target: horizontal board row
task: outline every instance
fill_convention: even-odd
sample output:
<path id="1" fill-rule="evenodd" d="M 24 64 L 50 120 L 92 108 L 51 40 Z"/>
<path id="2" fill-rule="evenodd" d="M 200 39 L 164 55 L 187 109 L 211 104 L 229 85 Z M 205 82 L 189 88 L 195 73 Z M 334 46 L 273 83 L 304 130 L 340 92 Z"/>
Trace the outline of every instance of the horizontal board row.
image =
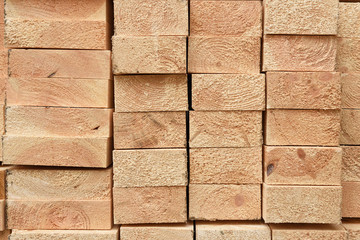
<path id="1" fill-rule="evenodd" d="M 341 37 L 356 37 L 360 36 L 357 25 L 358 15 L 360 8 L 359 4 L 343 3 L 339 4 L 337 0 L 322 1 L 318 0 L 301 3 L 294 0 L 285 2 L 278 0 L 266 0 L 263 5 L 260 1 L 211 1 L 195 0 L 189 1 L 158 1 L 155 5 L 151 0 L 133 1 L 124 1 L 116 0 L 114 5 L 115 21 L 115 35 L 135 35 L 139 36 L 162 35 L 188 35 L 188 20 L 190 28 L 189 32 L 192 36 L 196 35 L 211 36 L 217 35 L 228 36 L 262 36 L 263 9 L 264 7 L 264 34 L 271 34 L 302 35 L 337 35 Z M 136 11 L 137 15 L 129 14 Z M 164 12 L 167 14 L 159 14 L 159 12 Z"/>
<path id="2" fill-rule="evenodd" d="M 267 240 L 302 239 L 306 238 L 313 239 L 318 239 L 357 240 L 360 235 L 360 225 L 359 221 L 349 221 L 344 221 L 342 225 L 314 225 L 300 224 L 296 225 L 282 224 L 272 224 L 268 225 L 260 222 L 206 222 L 196 221 L 195 227 L 191 221 L 187 224 L 178 224 L 138 225 L 124 225 L 120 227 L 120 238 L 126 240 L 138 240 L 148 238 L 162 240 L 172 239 L 185 240 L 192 240 L 196 234 L 196 239 L 205 240 L 215 240 L 224 238 L 229 239 L 233 238 L 247 240 Z M 50 238 L 54 240 L 59 240 L 65 237 L 70 238 L 82 239 L 119 240 L 119 227 L 115 227 L 111 230 L 88 230 L 77 231 L 73 230 L 69 231 L 59 230 L 13 230 L 12 233 L 4 233 L 10 236 L 9 240 L 21 240 L 25 239 L 30 240 Z M 196 233 L 193 228 L 196 227 Z"/>
<path id="3" fill-rule="evenodd" d="M 265 81 L 265 74 L 192 74 L 190 87 L 186 75 L 124 75 L 115 77 L 115 112 L 174 111 L 186 111 L 188 107 L 188 97 L 191 97 L 191 107 L 196 111 L 253 110 L 265 110 L 265 83 L 266 81 L 266 108 L 271 109 L 323 109 L 360 108 L 360 102 L 357 97 L 358 91 L 359 74 L 355 73 L 343 74 L 332 72 L 267 72 Z M 191 96 L 188 96 L 188 90 L 191 87 Z"/>
<path id="4" fill-rule="evenodd" d="M 260 73 L 261 39 L 253 37 L 194 37 L 190 36 L 188 42 L 188 70 L 186 66 L 186 37 L 178 36 L 136 37 L 113 36 L 113 71 L 115 75 L 122 74 L 150 74 L 163 73 L 170 74 L 175 73 L 179 74 L 192 73 L 249 73 L 255 74 Z M 355 38 L 337 38 L 333 36 L 302 36 L 280 35 L 266 35 L 263 40 L 263 64 L 262 71 L 339 71 L 344 72 L 359 71 L 360 54 L 355 54 L 358 50 L 360 40 Z"/>
<path id="5" fill-rule="evenodd" d="M 340 73 L 330 72 L 268 72 L 266 76 L 267 96 L 266 94 L 267 108 L 302 109 L 338 109 L 342 106 L 344 108 L 360 108 L 360 102 L 358 97 L 360 76 L 358 73 L 343 73 L 340 79 Z M 7 105 L 81 107 L 104 108 L 112 107 L 112 81 L 107 79 L 82 79 L 60 78 L 22 78 L 9 78 L 6 85 L 7 99 Z M 186 111 L 188 107 L 188 81 L 186 75 L 124 75 L 115 77 L 115 112 L 160 111 Z M 265 74 L 192 74 L 192 109 L 197 110 L 264 110 L 265 106 Z"/>

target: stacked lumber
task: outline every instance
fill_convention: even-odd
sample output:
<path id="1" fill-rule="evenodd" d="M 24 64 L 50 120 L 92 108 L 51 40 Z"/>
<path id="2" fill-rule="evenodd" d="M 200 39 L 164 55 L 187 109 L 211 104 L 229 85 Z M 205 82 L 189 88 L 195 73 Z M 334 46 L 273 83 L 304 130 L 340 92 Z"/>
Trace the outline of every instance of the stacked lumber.
<path id="1" fill-rule="evenodd" d="M 262 147 L 262 112 L 265 107 L 265 76 L 260 73 L 260 47 L 262 31 L 262 3 L 258 1 L 210 1 L 190 0 L 190 31 L 188 55 L 188 69 L 192 76 L 192 103 L 189 122 L 190 132 L 189 137 L 190 157 L 189 218 L 195 220 L 256 220 L 261 219 Z M 212 235 L 214 240 L 216 235 L 205 232 L 197 236 L 201 239 L 207 239 L 208 234 Z"/>
<path id="2" fill-rule="evenodd" d="M 43 239 L 156 240 L 213 240 L 217 239 L 272 240 L 309 239 L 360 240 L 360 0 L 136 0 L 0 0 L 0 7 L 0 153 L 0 239 L 21 240 Z"/>
<path id="3" fill-rule="evenodd" d="M 188 181 L 186 124 L 188 105 L 188 97 L 186 55 L 188 28 L 188 0 L 161 0 L 157 1 L 149 0 L 114 0 L 114 35 L 112 39 L 113 61 L 113 71 L 115 75 L 115 112 L 113 117 L 114 129 L 114 147 L 113 156 L 114 178 L 113 194 L 114 206 L 114 224 L 182 223 L 187 221 L 187 185 Z M 177 234 L 184 235 L 184 239 L 192 239 L 192 225 L 178 228 L 174 224 L 174 229 L 165 227 L 122 227 L 121 234 L 121 239 L 144 239 L 144 236 L 164 236 L 160 239 L 176 239 Z"/>
<path id="4" fill-rule="evenodd" d="M 349 3 L 341 2 L 339 6 L 338 41 L 338 48 L 337 65 L 338 69 L 341 73 L 342 95 L 341 133 L 340 142 L 343 150 L 342 179 L 343 192 L 342 217 L 347 218 L 360 218 L 360 129 L 359 125 L 360 121 L 360 101 L 359 97 L 360 81 L 360 55 L 359 51 L 360 35 L 359 23 L 360 17 L 360 2 Z"/>
<path id="5" fill-rule="evenodd" d="M 43 4 L 47 1 L 24 1 L 6 0 L 5 9 L 6 16 L 5 33 L 5 43 L 7 47 L 16 48 L 9 50 L 9 77 L 6 87 L 7 100 L 6 117 L 6 133 L 3 139 L 4 164 L 21 165 L 61 166 L 84 167 L 108 167 L 111 161 L 111 149 L 112 87 L 110 59 L 110 50 L 107 51 L 109 39 L 105 33 L 109 31 L 108 23 L 109 19 L 108 10 L 110 2 L 105 0 L 77 1 L 75 5 L 70 1 L 59 1 Z M 84 31 L 82 36 L 73 30 L 80 27 Z M 69 50 L 69 48 L 78 49 L 92 49 L 90 50 Z M 47 48 L 49 49 L 20 49 L 25 48 Z M 94 31 L 85 31 L 96 27 Z"/>
<path id="6" fill-rule="evenodd" d="M 112 174 L 111 159 L 112 141 L 113 83 L 111 69 L 110 41 L 111 21 L 111 2 L 106 0 L 54 1 L 31 0 L 27 1 L 5 0 L 5 21 L 4 44 L 8 48 L 6 66 L 8 70 L 6 85 L 5 135 L 2 139 L 3 165 L 23 165 L 4 170 L 4 184 L 6 190 L 5 229 L 14 229 L 9 239 L 119 239 L 119 227 L 113 227 L 112 208 Z"/>
<path id="7" fill-rule="evenodd" d="M 265 0 L 264 6 L 263 70 L 266 71 L 267 83 L 267 104 L 265 133 L 263 203 L 263 218 L 266 223 L 308 223 L 337 224 L 341 223 L 341 205 L 342 199 L 341 176 L 341 150 L 339 146 L 341 97 L 340 74 L 335 72 L 335 68 L 337 48 L 336 38 L 337 30 L 338 0 L 323 1 L 319 0 L 305 2 L 294 0 L 287 1 L 273 0 Z M 311 239 L 345 239 L 344 230 L 339 227 L 323 226 L 295 226 L 273 225 L 272 230 L 273 239 L 295 239 L 302 239 L 309 235 Z M 330 230 L 323 233 L 323 228 Z"/>

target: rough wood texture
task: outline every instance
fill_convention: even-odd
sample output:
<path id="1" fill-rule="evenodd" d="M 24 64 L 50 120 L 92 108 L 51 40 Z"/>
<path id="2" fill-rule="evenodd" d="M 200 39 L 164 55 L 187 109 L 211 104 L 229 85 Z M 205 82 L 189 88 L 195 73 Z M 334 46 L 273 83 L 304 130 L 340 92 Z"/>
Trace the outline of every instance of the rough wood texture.
<path id="1" fill-rule="evenodd" d="M 354 220 L 347 219 L 345 220 L 343 220 L 342 226 L 345 228 L 348 234 L 348 239 L 346 240 L 359 240 L 360 238 L 360 221 L 358 220 L 352 219 Z"/>
<path id="2" fill-rule="evenodd" d="M 338 27 L 338 37 L 360 38 L 360 4 L 358 3 L 344 3 L 340 2 L 339 5 Z"/>
<path id="3" fill-rule="evenodd" d="M 336 36 L 297 36 L 275 35 L 265 35 L 263 42 L 263 71 L 319 71 L 335 71 L 337 47 Z"/>
<path id="4" fill-rule="evenodd" d="M 338 8 L 339 2 L 338 0 L 313 0 L 309 1 L 295 0 L 286 1 L 280 0 L 264 0 L 264 30 L 265 34 L 282 34 L 313 35 L 337 35 Z"/>
<path id="5" fill-rule="evenodd" d="M 266 145 L 312 145 L 335 146 L 339 145 L 340 125 L 340 111 L 336 110 L 267 110 L 266 115 Z"/>
<path id="6" fill-rule="evenodd" d="M 191 148 L 204 147 L 254 147 L 262 145 L 262 111 L 241 111 L 219 112 L 206 112 L 190 111 L 190 137 L 189 142 Z"/>
<path id="7" fill-rule="evenodd" d="M 190 3 L 190 35 L 209 36 L 241 36 L 262 37 L 262 5 L 260 1 L 200 1 L 192 0 Z"/>
<path id="8" fill-rule="evenodd" d="M 124 75 L 115 77 L 115 112 L 135 112 L 158 111 L 184 111 L 188 110 L 188 94 L 187 75 Z"/>
<path id="9" fill-rule="evenodd" d="M 104 79 L 99 80 L 93 79 L 86 79 L 56 78 L 9 78 L 6 85 L 7 99 L 7 105 L 9 106 L 13 105 L 32 106 L 49 106 L 72 107 L 111 108 L 112 106 L 112 97 L 113 93 L 112 84 L 112 80 Z"/>
<path id="10" fill-rule="evenodd" d="M 248 74 L 192 74 L 192 106 L 194 110 L 251 110 L 264 110 L 265 106 L 265 75 L 263 74 L 252 75 Z"/>
<path id="11" fill-rule="evenodd" d="M 32 200 L 36 201 L 65 200 L 111 200 L 112 168 L 97 170 L 74 169 L 26 168 L 15 168 L 7 170 L 6 183 L 7 199 L 12 200 L 19 200 L 23 201 Z"/>
<path id="12" fill-rule="evenodd" d="M 133 35 L 138 36 L 161 35 L 181 35 L 188 36 L 188 0 L 160 0 L 155 1 L 151 0 L 114 0 L 114 25 L 115 35 Z"/>
<path id="13" fill-rule="evenodd" d="M 63 239 L 72 240 L 119 240 L 119 227 L 114 227 L 110 230 L 12 230 L 9 240 L 50 240 L 48 239 L 55 240 L 65 240 Z"/>
<path id="14" fill-rule="evenodd" d="M 265 224 L 258 222 L 200 222 L 196 221 L 196 240 L 234 240 L 238 239 L 245 240 L 271 240 L 271 235 L 270 228 Z"/>
<path id="15" fill-rule="evenodd" d="M 6 228 L 6 221 L 5 217 L 6 201 L 5 199 L 1 199 L 0 202 L 0 231 L 4 231 Z"/>
<path id="16" fill-rule="evenodd" d="M 341 94 L 340 73 L 330 72 L 267 72 L 266 76 L 267 92 L 267 108 L 272 109 L 340 109 L 341 105 Z"/>
<path id="17" fill-rule="evenodd" d="M 258 74 L 260 71 L 260 38 L 252 37 L 189 37 L 188 58 L 188 73 L 239 73 Z"/>
<path id="18" fill-rule="evenodd" d="M 260 184 L 248 185 L 213 185 L 191 184 L 189 186 L 189 218 L 191 219 L 212 221 L 219 220 L 256 220 L 261 218 L 261 193 Z"/>
<path id="19" fill-rule="evenodd" d="M 360 146 L 342 146 L 342 153 L 343 151 L 342 158 L 342 180 L 345 181 L 350 181 L 348 182 L 355 181 L 360 182 Z"/>
<path id="20" fill-rule="evenodd" d="M 142 240 L 146 239 L 167 240 L 173 239 L 180 240 L 193 240 L 194 230 L 193 224 L 191 222 L 187 224 L 168 224 L 146 225 L 121 225 L 121 234 L 120 236 L 121 240 Z"/>
<path id="21" fill-rule="evenodd" d="M 342 108 L 345 108 L 360 109 L 360 73 L 354 73 L 345 73 L 341 74 L 341 81 L 342 93 L 341 97 L 342 101 Z"/>
<path id="22" fill-rule="evenodd" d="M 5 132 L 5 105 L 0 105 L 0 135 L 4 134 Z M 0 155 L 2 154 L 0 151 Z"/>
<path id="23" fill-rule="evenodd" d="M 346 145 L 356 145 L 360 144 L 360 110 L 343 109 L 341 112 L 341 132 L 340 143 Z"/>
<path id="24" fill-rule="evenodd" d="M 329 147 L 279 147 L 265 146 L 264 151 L 264 182 L 270 184 L 281 184 L 304 185 L 341 185 L 341 169 L 342 161 L 341 148 Z"/>
<path id="25" fill-rule="evenodd" d="M 36 137 L 8 136 L 4 136 L 2 141 L 4 155 L 3 160 L 3 164 L 20 165 L 55 166 L 92 167 L 106 168 L 111 164 L 112 138 L 85 138 L 43 137 Z"/>
<path id="26" fill-rule="evenodd" d="M 337 71 L 342 72 L 360 72 L 360 38 L 338 38 L 338 42 L 337 67 Z"/>
<path id="27" fill-rule="evenodd" d="M 187 218 L 186 187 L 156 187 L 134 188 L 113 188 L 114 223 L 117 224 L 162 223 L 182 223 L 186 222 Z"/>
<path id="28" fill-rule="evenodd" d="M 6 217 L 7 215 L 7 229 L 39 229 L 43 230 L 62 229 L 66 230 L 75 229 L 112 229 L 112 219 L 111 215 L 112 207 L 112 200 L 97 200 L 75 201 L 71 200 L 67 201 L 45 200 L 38 201 L 26 200 L 9 200 L 8 198 L 7 203 Z"/>
<path id="29" fill-rule="evenodd" d="M 114 149 L 140 148 L 184 148 L 186 145 L 186 119 L 185 112 L 149 112 L 147 113 L 114 113 Z"/>
<path id="30" fill-rule="evenodd" d="M 190 183 L 195 184 L 240 184 L 255 183 L 262 184 L 262 150 L 261 146 L 256 148 L 210 148 L 190 149 Z"/>
<path id="31" fill-rule="evenodd" d="M 5 0 L 5 40 L 7 47 L 18 48 L 52 48 L 95 49 L 108 49 L 110 44 L 109 38 L 110 30 L 109 17 L 110 2 L 106 0 L 82 0 L 74 2 L 69 0 L 61 1 L 31 0 L 27 1 L 9 0 Z"/>
<path id="32" fill-rule="evenodd" d="M 263 184 L 263 218 L 266 223 L 311 223 L 334 224 L 339 224 L 341 221 L 341 208 L 342 190 L 341 186 L 288 186 L 284 185 L 280 186 Z"/>
<path id="33" fill-rule="evenodd" d="M 6 86 L 7 78 L 3 77 L 0 77 L 0 104 L 3 105 L 5 104 L 5 100 L 6 96 L 5 98 Z M 1 72 L 0 74 L 1 76 Z"/>
<path id="34" fill-rule="evenodd" d="M 0 49 L 0 78 L 2 79 L 6 79 L 8 76 L 8 66 L 7 68 L 8 62 L 8 50 L 4 50 Z"/>
<path id="35" fill-rule="evenodd" d="M 162 149 L 157 149 L 155 150 L 115 150 L 113 153 L 114 183 L 114 187 L 140 187 L 163 186 L 187 186 L 187 158 L 186 149 L 170 149 L 166 150 Z"/>
<path id="36" fill-rule="evenodd" d="M 8 236 L 9 237 L 12 230 L 3 230 L 5 231 L 1 231 L 0 234 L 0 240 L 8 240 Z M 1 11 L 1 7 L 0 9 Z M 1 17 L 1 13 L 0 15 Z M 26 240 L 25 238 L 24 240 Z"/>
<path id="37" fill-rule="evenodd" d="M 29 50 L 21 49 L 10 50 L 9 59 L 9 76 L 16 78 L 81 78 L 104 79 L 109 79 L 111 75 L 110 56 L 110 51 L 75 50 L 59 50 L 27 49 Z"/>
<path id="38" fill-rule="evenodd" d="M 37 137 L 110 137 L 112 133 L 111 125 L 112 109 L 70 108 L 59 108 L 37 107 L 23 107 L 13 106 L 6 109 L 6 127 L 7 135 L 15 135 Z"/>
<path id="39" fill-rule="evenodd" d="M 186 37 L 178 36 L 160 36 L 132 37 L 114 36 L 112 39 L 113 47 L 112 45 L 113 72 L 115 75 L 122 74 L 157 74 L 186 73 L 186 51 L 187 45 Z"/>
<path id="40" fill-rule="evenodd" d="M 345 218 L 360 218 L 360 182 L 343 182 L 342 185 L 343 189 L 342 194 L 342 217 Z"/>
<path id="41" fill-rule="evenodd" d="M 299 224 L 295 225 L 285 224 L 272 224 L 270 225 L 272 232 L 272 240 L 305 240 L 303 239 L 310 240 L 347 240 L 347 234 L 345 229 L 340 225 L 325 225 Z"/>

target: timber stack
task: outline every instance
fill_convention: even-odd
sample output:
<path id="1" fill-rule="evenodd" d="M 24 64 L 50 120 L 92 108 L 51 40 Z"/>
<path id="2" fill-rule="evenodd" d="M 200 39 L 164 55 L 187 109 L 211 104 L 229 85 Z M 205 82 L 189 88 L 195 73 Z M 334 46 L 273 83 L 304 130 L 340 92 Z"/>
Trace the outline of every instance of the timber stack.
<path id="1" fill-rule="evenodd" d="M 242 239 L 247 240 L 286 240 L 299 239 L 360 240 L 360 0 L 125 0 L 0 0 L 0 148 L 0 239 L 21 240 L 45 239 L 134 240 L 192 240 Z"/>

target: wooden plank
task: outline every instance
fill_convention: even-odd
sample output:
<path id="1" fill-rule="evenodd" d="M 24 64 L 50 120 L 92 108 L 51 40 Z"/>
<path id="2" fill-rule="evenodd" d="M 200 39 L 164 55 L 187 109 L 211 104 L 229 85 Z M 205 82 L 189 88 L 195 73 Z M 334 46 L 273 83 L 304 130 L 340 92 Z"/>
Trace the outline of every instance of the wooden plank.
<path id="1" fill-rule="evenodd" d="M 20 136 L 4 136 L 2 141 L 4 155 L 3 160 L 3 164 L 16 165 L 55 166 L 105 168 L 111 164 L 112 138 L 86 138 L 46 137 L 36 137 L 28 136 L 24 137 Z"/>
<path id="2" fill-rule="evenodd" d="M 260 184 L 236 185 L 215 185 L 189 184 L 189 219 L 212 221 L 219 220 L 256 220 L 261 219 L 261 193 Z"/>
<path id="3" fill-rule="evenodd" d="M 179 187 L 156 187 L 134 188 L 113 188 L 114 224 L 128 224 L 151 223 L 182 223 L 186 222 L 187 218 L 186 187 L 184 185 Z"/>
<path id="4" fill-rule="evenodd" d="M 10 50 L 9 59 L 9 64 L 10 76 L 16 78 L 81 78 L 104 79 L 109 79 L 111 76 L 110 55 L 110 51 L 78 50 L 54 50 L 32 49 L 15 49 Z"/>
<path id="5" fill-rule="evenodd" d="M 124 35 L 147 36 L 154 35 L 152 36 L 165 35 L 179 35 L 188 36 L 188 0 L 179 1 L 177 0 L 162 0 L 158 1 L 146 0 L 114 0 L 114 19 L 115 35 Z"/>
<path id="6" fill-rule="evenodd" d="M 0 78 L 3 79 L 8 77 L 8 50 L 1 50 L 0 48 Z"/>
<path id="7" fill-rule="evenodd" d="M 199 35 L 200 36 L 239 36 L 262 37 L 262 5 L 260 1 L 190 1 L 190 35 L 193 36 Z"/>
<path id="8" fill-rule="evenodd" d="M 186 145 L 186 119 L 185 112 L 148 112 L 146 113 L 114 113 L 114 148 L 117 149 L 144 148 L 184 148 Z"/>
<path id="9" fill-rule="evenodd" d="M 270 225 L 272 233 L 272 240 L 288 240 L 299 239 L 316 240 L 320 239 L 325 240 L 347 240 L 347 234 L 345 229 L 340 225 L 330 225 L 308 224 L 272 224 Z"/>
<path id="10" fill-rule="evenodd" d="M 7 200 L 34 201 L 51 201 L 84 200 L 111 200 L 112 168 L 91 170 L 79 169 L 49 168 L 25 168 L 16 168 L 7 170 L 6 181 L 6 196 Z"/>
<path id="11" fill-rule="evenodd" d="M 61 230 L 82 229 L 92 229 L 96 230 L 107 229 L 112 229 L 112 218 L 111 214 L 112 208 L 112 200 L 107 200 L 65 201 L 45 200 L 39 201 L 23 200 L 9 200 L 8 198 L 6 212 L 7 229 L 17 229 L 48 230 L 57 229 Z"/>
<path id="12" fill-rule="evenodd" d="M 21 230 L 13 229 L 9 239 L 12 240 L 25 240 L 23 239 L 30 240 L 48 239 L 57 240 L 70 239 L 83 240 L 119 240 L 119 227 L 115 226 L 110 230 Z"/>
<path id="13" fill-rule="evenodd" d="M 167 240 L 171 239 L 182 240 L 193 240 L 194 234 L 194 228 L 192 222 L 186 224 L 162 224 L 150 225 L 152 224 L 144 225 L 121 225 L 120 238 L 123 240 L 139 240 L 146 239 Z"/>
<path id="14" fill-rule="evenodd" d="M 266 115 L 266 145 L 299 145 L 332 146 L 339 146 L 340 126 L 340 111 L 336 110 L 267 110 Z"/>
<path id="15" fill-rule="evenodd" d="M 16 167 L 10 166 L 0 166 L 0 200 L 6 199 L 6 177 L 7 171 Z"/>
<path id="16" fill-rule="evenodd" d="M 264 30 L 265 34 L 285 34 L 292 35 L 290 34 L 301 35 L 337 35 L 338 4 L 339 6 L 338 0 L 326 0 L 328 1 L 318 0 L 307 1 L 291 0 L 285 2 L 281 0 L 264 0 Z"/>
<path id="17" fill-rule="evenodd" d="M 0 202 L 0 231 L 4 231 L 6 228 L 5 212 L 6 206 L 5 208 L 6 204 L 6 200 L 5 199 L 1 199 Z"/>
<path id="18" fill-rule="evenodd" d="M 264 110 L 265 106 L 265 74 L 196 74 L 192 74 L 192 106 L 194 110 L 238 110 Z"/>
<path id="19" fill-rule="evenodd" d="M 253 183 L 262 184 L 262 147 L 257 147 L 255 148 L 208 148 L 190 149 L 190 183 L 195 184 L 244 184 Z"/>
<path id="20" fill-rule="evenodd" d="M 338 42 L 337 67 L 337 71 L 342 72 L 360 72 L 360 38 L 338 38 Z"/>
<path id="21" fill-rule="evenodd" d="M 348 239 L 346 240 L 356 240 L 360 239 L 360 221 L 356 219 L 345 219 L 342 221 L 342 225 L 346 230 L 348 235 Z"/>
<path id="22" fill-rule="evenodd" d="M 8 78 L 6 87 L 7 95 L 7 105 L 38 106 L 49 106 L 72 107 L 110 108 L 112 107 L 113 84 L 112 80 L 106 79 L 76 79 L 76 80 L 69 78 Z"/>
<path id="23" fill-rule="evenodd" d="M 260 38 L 254 37 L 189 37 L 188 58 L 188 73 L 235 73 L 258 74 L 260 71 Z"/>
<path id="24" fill-rule="evenodd" d="M 104 20 L 73 20 L 69 21 L 65 20 L 35 19 L 28 19 L 23 17 L 11 16 L 6 17 L 5 30 L 5 46 L 9 48 L 38 48 L 61 49 L 88 49 L 105 50 L 110 48 L 110 24 Z M 15 3 L 20 1 L 11 1 Z"/>
<path id="25" fill-rule="evenodd" d="M 5 105 L 0 105 L 0 135 L 3 135 L 5 132 Z"/>
<path id="26" fill-rule="evenodd" d="M 141 187 L 164 186 L 187 186 L 187 158 L 186 149 L 156 149 L 154 150 L 115 150 L 113 153 L 114 181 L 114 187 Z"/>
<path id="27" fill-rule="evenodd" d="M 267 72 L 266 76 L 267 94 L 267 108 L 270 109 L 341 109 L 341 94 L 340 73 L 332 72 Z"/>
<path id="28" fill-rule="evenodd" d="M 112 114 L 113 109 L 69 108 L 59 108 L 37 107 L 23 107 L 14 106 L 6 108 L 6 127 L 7 135 L 16 135 L 32 137 L 97 137 L 102 138 L 112 136 L 111 122 Z"/>
<path id="29" fill-rule="evenodd" d="M 1 105 L 5 105 L 5 98 L 6 98 L 5 94 L 6 90 L 6 86 L 7 78 L 5 77 L 0 77 L 0 103 Z"/>
<path id="30" fill-rule="evenodd" d="M 264 182 L 268 184 L 278 184 L 301 185 L 341 185 L 341 177 L 342 153 L 341 148 L 337 147 L 281 147 L 265 146 L 264 151 Z"/>
<path id="31" fill-rule="evenodd" d="M 350 73 L 345 73 L 341 74 L 341 81 L 342 93 L 341 97 L 342 101 L 342 108 L 359 109 L 360 109 L 360 73 L 352 72 Z"/>
<path id="32" fill-rule="evenodd" d="M 113 72 L 115 75 L 122 74 L 186 74 L 186 51 L 187 45 L 186 37 L 180 36 L 147 36 L 143 37 L 115 36 L 112 39 L 113 46 L 112 47 Z"/>
<path id="33" fill-rule="evenodd" d="M 339 5 L 338 27 L 338 37 L 360 38 L 360 4 L 358 3 L 346 3 L 340 2 Z"/>
<path id="34" fill-rule="evenodd" d="M 4 37 L 5 25 L 3 21 L 4 21 L 4 19 L 0 19 L 0 50 L 5 50 L 4 39 Z M 3 8 L 4 7 L 3 3 L 0 2 L 0 4 Z M 0 16 L 4 14 L 2 13 L 4 12 L 0 13 Z M 0 9 L 1 11 L 1 7 Z"/>
<path id="35" fill-rule="evenodd" d="M 341 112 L 341 130 L 340 143 L 346 145 L 355 145 L 360 144 L 360 110 L 344 109 Z"/>
<path id="36" fill-rule="evenodd" d="M 360 182 L 343 182 L 342 185 L 343 189 L 342 194 L 342 217 L 345 218 L 360 218 Z"/>
<path id="37" fill-rule="evenodd" d="M 190 137 L 189 142 L 191 148 L 206 147 L 254 147 L 262 145 L 262 111 L 245 111 L 211 112 L 206 112 L 190 111 Z"/>
<path id="38" fill-rule="evenodd" d="M 337 224 L 341 223 L 341 213 L 342 190 L 341 186 L 299 186 L 273 185 L 263 184 L 263 218 L 266 223 L 310 223 L 333 224 Z"/>
<path id="39" fill-rule="evenodd" d="M 237 239 L 250 240 L 271 240 L 271 232 L 269 227 L 265 224 L 258 222 L 212 222 L 201 222 L 196 221 L 196 240 L 213 240 L 226 239 L 233 240 Z"/>
<path id="40" fill-rule="evenodd" d="M 9 237 L 11 232 L 13 231 L 8 229 L 7 230 L 1 231 L 0 234 L 0 240 L 8 240 L 8 236 Z M 1 11 L 1 7 L 0 9 Z M 0 15 L 1 17 L 1 13 Z"/>
<path id="41" fill-rule="evenodd" d="M 265 35 L 263 42 L 263 71 L 306 71 L 310 72 L 315 71 L 328 71 L 332 72 L 335 71 L 337 47 L 337 38 L 334 36 L 300 36 L 278 35 Z"/>
<path id="42" fill-rule="evenodd" d="M 352 181 L 360 182 L 360 146 L 342 146 L 342 153 L 343 151 L 342 158 L 342 180 L 345 181 L 351 182 Z"/>
<path id="43" fill-rule="evenodd" d="M 18 1 L 14 0 L 6 0 L 5 3 L 5 38 L 6 46 L 10 48 L 50 48 L 83 49 L 109 49 L 110 45 L 110 27 L 107 10 L 110 8 L 110 2 L 106 0 L 92 0 L 88 1 L 82 0 L 76 2 L 75 4 L 69 1 L 51 2 L 43 0 Z"/>
<path id="44" fill-rule="evenodd" d="M 115 112 L 130 112 L 163 111 L 184 111 L 188 110 L 188 94 L 187 75 L 124 75 L 120 76 L 115 76 Z"/>

